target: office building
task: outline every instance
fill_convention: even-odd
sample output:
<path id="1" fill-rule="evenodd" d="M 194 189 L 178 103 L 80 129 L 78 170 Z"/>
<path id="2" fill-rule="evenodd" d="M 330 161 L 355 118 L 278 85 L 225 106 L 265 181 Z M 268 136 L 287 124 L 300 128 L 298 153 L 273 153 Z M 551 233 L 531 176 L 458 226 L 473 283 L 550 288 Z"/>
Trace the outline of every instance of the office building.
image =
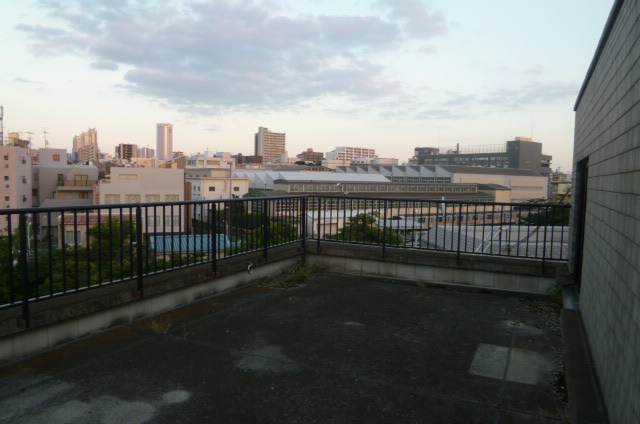
<path id="1" fill-rule="evenodd" d="M 173 125 L 169 123 L 157 123 L 157 139 L 156 150 L 158 159 L 165 160 L 171 160 L 173 157 Z"/>
<path id="2" fill-rule="evenodd" d="M 269 131 L 268 128 L 263 127 L 259 127 L 259 131 L 255 135 L 255 156 L 262 156 L 263 160 L 263 163 L 273 163 L 279 160 L 281 156 L 286 150 L 286 133 L 277 133 Z"/>
<path id="3" fill-rule="evenodd" d="M 452 148 L 416 147 L 412 161 L 415 165 L 449 165 L 474 166 L 498 168 L 527 169 L 544 176 L 549 176 L 551 172 L 550 164 L 553 157 L 542 154 L 542 144 L 526 137 L 515 137 L 515 139 L 502 144 L 470 146 L 462 147 L 458 145 Z"/>

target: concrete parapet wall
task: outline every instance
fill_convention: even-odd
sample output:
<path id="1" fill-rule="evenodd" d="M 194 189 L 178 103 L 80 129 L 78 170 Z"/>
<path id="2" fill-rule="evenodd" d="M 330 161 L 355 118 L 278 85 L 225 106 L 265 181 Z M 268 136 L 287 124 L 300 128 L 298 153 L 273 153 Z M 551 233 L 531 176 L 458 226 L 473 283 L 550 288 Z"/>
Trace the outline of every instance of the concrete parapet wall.
<path id="1" fill-rule="evenodd" d="M 21 315 L 20 307 L 0 311 L 0 361 L 9 360 L 47 349 L 66 342 L 129 322 L 144 318 L 189 304 L 203 298 L 262 280 L 299 265 L 301 256 L 295 244 L 269 249 L 268 262 L 264 257 L 262 251 L 225 259 L 217 264 L 217 273 L 213 275 L 211 263 L 144 277 L 144 297 L 136 298 L 136 281 L 131 281 L 92 289 L 32 303 L 29 328 L 22 328 L 18 325 Z M 247 270 L 249 263 L 253 264 L 251 274 Z"/>
<path id="2" fill-rule="evenodd" d="M 546 294 L 549 287 L 556 283 L 556 273 L 566 264 L 555 262 L 547 262 L 543 268 L 542 261 L 488 256 L 461 255 L 459 259 L 456 254 L 441 252 L 387 248 L 384 259 L 382 255 L 382 249 L 378 246 L 356 245 L 346 245 L 342 243 L 322 242 L 319 253 L 315 244 L 309 248 L 306 257 L 307 263 L 336 272 L 375 275 L 407 279 L 419 282 L 467 285 L 493 289 L 525 293 Z"/>

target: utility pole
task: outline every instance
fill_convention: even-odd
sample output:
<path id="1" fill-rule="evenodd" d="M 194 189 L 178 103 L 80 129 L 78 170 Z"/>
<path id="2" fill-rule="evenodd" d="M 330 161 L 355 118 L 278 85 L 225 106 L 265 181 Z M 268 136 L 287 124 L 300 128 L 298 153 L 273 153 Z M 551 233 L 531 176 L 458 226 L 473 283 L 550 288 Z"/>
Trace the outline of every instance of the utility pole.
<path id="1" fill-rule="evenodd" d="M 47 127 L 43 127 L 43 131 L 44 137 L 45 148 L 48 148 L 49 144 L 48 140 L 47 139 L 47 133 L 48 135 Z"/>

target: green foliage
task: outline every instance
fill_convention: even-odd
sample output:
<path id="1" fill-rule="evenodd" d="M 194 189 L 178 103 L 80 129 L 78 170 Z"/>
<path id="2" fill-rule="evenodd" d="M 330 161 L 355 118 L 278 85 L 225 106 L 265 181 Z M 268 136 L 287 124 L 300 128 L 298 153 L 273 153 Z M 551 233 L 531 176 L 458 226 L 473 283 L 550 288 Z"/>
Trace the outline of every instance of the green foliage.
<path id="1" fill-rule="evenodd" d="M 388 228 L 384 230 L 377 225 L 377 214 L 363 213 L 354 216 L 350 218 L 348 223 L 344 227 L 339 230 L 337 234 L 329 237 L 334 240 L 357 242 L 377 244 L 398 245 L 402 244 L 403 240 L 394 230 Z"/>
<path id="2" fill-rule="evenodd" d="M 278 245 L 298 240 L 300 239 L 297 228 L 290 224 L 285 222 L 273 221 L 267 225 L 268 246 Z M 255 229 L 250 236 L 248 240 L 248 243 L 255 248 L 260 248 L 263 246 L 264 238 L 264 227 L 262 226 Z"/>
<path id="3" fill-rule="evenodd" d="M 561 286 L 557 284 L 552 284 L 547 288 L 547 292 L 550 296 L 552 301 L 559 304 L 562 304 L 563 300 L 563 290 Z"/>
<path id="4" fill-rule="evenodd" d="M 520 222 L 519 220 L 520 225 L 539 226 L 565 226 L 569 225 L 570 215 L 570 208 L 555 208 L 551 206 L 547 208 L 544 207 L 531 209 L 528 215 L 521 217 Z"/>

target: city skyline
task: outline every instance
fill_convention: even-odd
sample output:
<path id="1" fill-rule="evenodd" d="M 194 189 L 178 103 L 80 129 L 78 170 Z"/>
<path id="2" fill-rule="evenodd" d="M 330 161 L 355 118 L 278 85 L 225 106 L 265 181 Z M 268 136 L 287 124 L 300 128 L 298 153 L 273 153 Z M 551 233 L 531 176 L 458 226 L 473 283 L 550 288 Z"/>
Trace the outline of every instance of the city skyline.
<path id="1" fill-rule="evenodd" d="M 173 2 L 156 9 L 153 2 L 121 2 L 117 6 L 75 2 L 24 1 L 0 6 L 8 23 L 0 32 L 6 42 L 5 57 L 11 58 L 0 71 L 0 104 L 4 105 L 5 131 L 33 132 L 34 148 L 44 147 L 43 128 L 47 128 L 50 146 L 68 148 L 80 128 L 97 128 L 101 136 L 101 151 L 112 152 L 119 143 L 155 146 L 153 128 L 157 122 L 171 122 L 180 129 L 173 148 L 190 153 L 207 150 L 252 153 L 254 129 L 263 126 L 287 133 L 287 151 L 291 157 L 309 147 L 325 152 L 342 145 L 374 148 L 380 157 L 397 157 L 402 163 L 412 156 L 415 147 L 503 143 L 519 135 L 543 142 L 545 153 L 554 156 L 552 168 L 570 169 L 575 99 L 613 2 L 502 2 L 492 1 L 474 4 L 441 1 L 315 2 L 241 4 L 231 1 L 212 4 Z"/>

